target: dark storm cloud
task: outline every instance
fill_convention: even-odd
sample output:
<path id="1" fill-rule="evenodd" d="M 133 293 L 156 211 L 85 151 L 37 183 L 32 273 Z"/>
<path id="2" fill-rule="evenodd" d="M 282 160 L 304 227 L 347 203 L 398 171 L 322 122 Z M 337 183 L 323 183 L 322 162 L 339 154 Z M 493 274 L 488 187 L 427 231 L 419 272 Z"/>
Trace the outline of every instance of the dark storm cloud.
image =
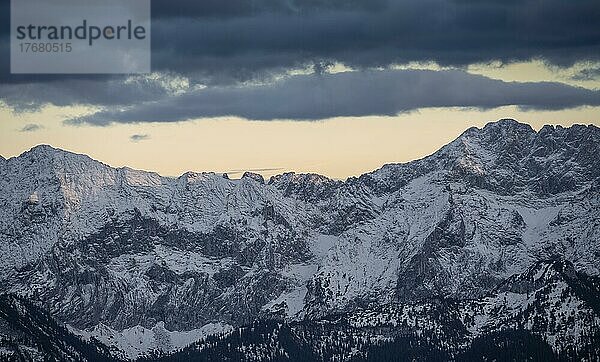
<path id="1" fill-rule="evenodd" d="M 226 1 L 220 0 L 204 0 L 200 1 L 153 1 L 151 5 L 152 14 L 159 18 L 170 17 L 218 18 L 218 19 L 245 16 L 250 16 L 266 12 L 277 14 L 284 14 L 340 9 L 372 10 L 379 9 L 385 4 L 385 0 L 372 0 L 368 1 L 360 0 L 230 0 Z"/>
<path id="2" fill-rule="evenodd" d="M 328 62 L 341 62 L 357 68 L 377 67 L 412 61 L 434 61 L 444 65 L 459 66 L 496 60 L 507 62 L 540 58 L 557 65 L 568 65 L 578 60 L 600 60 L 600 2 L 596 0 L 525 0 L 521 1 L 473 0 L 379 0 L 375 1 L 343 0 L 177 0 L 179 1 L 152 1 L 152 62 L 154 71 L 170 71 L 184 74 L 204 84 L 222 84 L 267 77 L 288 68 Z M 4 82 L 47 81 L 54 77 L 9 76 L 6 56 L 2 65 Z M 8 34 L 8 22 L 3 22 L 4 33 Z"/>
<path id="3" fill-rule="evenodd" d="M 99 80 L 87 79 L 65 79 L 61 81 L 57 80 L 39 83 L 4 84 L 0 86 L 0 98 L 15 111 L 26 111 L 35 110 L 45 104 L 51 104 L 59 106 L 80 105 L 115 106 L 123 106 L 142 101 L 149 101 L 161 99 L 170 93 L 160 81 L 137 77 L 126 79 L 117 77 Z"/>
<path id="4" fill-rule="evenodd" d="M 0 100 L 16 110 L 30 110 L 48 103 L 58 105 L 86 104 L 107 107 L 106 115 L 137 115 L 145 118 L 177 119 L 191 116 L 232 113 L 254 119 L 264 114 L 267 119 L 281 117 L 306 119 L 345 114 L 387 114 L 413 108 L 407 100 L 399 106 L 390 106 L 388 94 L 367 94 L 368 99 L 374 98 L 372 106 L 348 104 L 345 112 L 341 107 L 343 96 L 333 98 L 338 103 L 316 102 L 314 110 L 296 110 L 307 96 L 298 94 L 298 89 L 319 86 L 318 78 L 299 78 L 271 88 L 230 88 L 248 81 L 269 81 L 291 68 L 310 67 L 327 81 L 323 88 L 331 87 L 346 93 L 326 73 L 331 64 L 339 62 L 361 71 L 414 61 L 430 61 L 459 68 L 473 63 L 493 61 L 505 62 L 542 59 L 555 65 L 566 66 L 578 61 L 600 62 L 600 0 L 525 0 L 521 1 L 477 0 L 362 1 L 358 0 L 203 0 L 152 1 L 152 71 L 189 77 L 192 87 L 199 84 L 208 85 L 207 90 L 175 98 L 158 82 L 127 83 L 123 75 L 9 75 L 9 0 L 0 0 L 0 88 Z M 492 84 L 494 90 L 508 87 L 569 93 L 569 104 L 590 103 L 587 91 L 556 85 L 528 85 Z M 513 95 L 509 100 L 514 104 L 536 103 L 539 108 L 561 107 L 561 100 L 541 100 L 542 95 L 524 94 L 522 100 Z M 489 107 L 493 100 L 485 100 L 467 88 L 466 92 L 477 97 L 449 103 L 459 106 Z M 280 104 L 273 110 L 261 109 L 261 95 L 277 102 L 290 102 L 290 107 Z M 344 79 L 356 77 L 369 84 L 380 76 L 367 71 L 363 74 L 346 75 Z M 413 103 L 434 106 L 446 97 L 425 102 L 426 94 L 420 94 Z M 216 105 L 193 105 L 194 98 L 201 101 L 216 100 Z M 143 115 L 143 110 L 155 107 L 161 112 L 156 115 Z M 272 89 L 296 98 L 287 100 L 273 93 Z M 231 100 L 231 105 L 225 104 L 224 95 L 244 98 Z M 368 84 L 365 89 L 384 92 L 382 88 Z M 178 106 L 180 101 L 182 109 L 165 109 L 169 105 Z M 466 86 L 477 86 L 478 82 L 472 79 Z M 398 72 L 391 79 L 384 84 L 397 81 Z M 448 74 L 440 74 L 441 81 L 447 81 Z M 157 104 L 146 106 L 139 103 L 151 101 Z M 243 104 L 251 99 L 260 105 Z M 402 94 L 408 100 L 411 94 Z M 131 109 L 118 112 L 127 106 Z M 99 117 L 94 123 L 102 123 Z"/>
<path id="5" fill-rule="evenodd" d="M 573 81 L 574 80 L 585 81 L 589 81 L 593 80 L 600 79 L 600 67 L 596 68 L 590 68 L 584 69 L 580 71 L 576 74 L 572 76 Z"/>
<path id="6" fill-rule="evenodd" d="M 68 124 L 83 124 L 107 125 L 111 123 L 160 122 L 182 121 L 196 118 L 226 116 L 237 116 L 253 120 L 292 119 L 299 120 L 311 120 L 342 116 L 391 115 L 426 107 L 472 107 L 485 109 L 509 105 L 516 105 L 526 109 L 555 110 L 585 105 L 600 106 L 600 92 L 551 82 L 531 83 L 505 82 L 459 71 L 383 70 L 329 74 L 298 75 L 268 85 L 214 87 L 192 91 L 182 95 L 167 97 L 159 101 L 140 103 L 123 110 L 106 110 L 91 115 L 68 120 Z"/>
<path id="7" fill-rule="evenodd" d="M 540 58 L 557 65 L 569 65 L 578 60 L 600 60 L 600 2 L 593 0 L 566 1 L 562 0 L 488 1 L 423 0 L 419 1 L 386 1 L 368 10 L 357 7 L 293 12 L 258 11 L 248 15 L 223 18 L 203 18 L 200 13 L 178 18 L 156 16 L 153 26 L 153 65 L 160 69 L 166 69 L 194 74 L 215 83 L 252 79 L 288 68 L 326 61 L 337 61 L 356 68 L 383 67 L 393 63 L 405 63 L 411 61 L 434 61 L 443 65 L 458 66 L 497 60 L 507 62 Z"/>

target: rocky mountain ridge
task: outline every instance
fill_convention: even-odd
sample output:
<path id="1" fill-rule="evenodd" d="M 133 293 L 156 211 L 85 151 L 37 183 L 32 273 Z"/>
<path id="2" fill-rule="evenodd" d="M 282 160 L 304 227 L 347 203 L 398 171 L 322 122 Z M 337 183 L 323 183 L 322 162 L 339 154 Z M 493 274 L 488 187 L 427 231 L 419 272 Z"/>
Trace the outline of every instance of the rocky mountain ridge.
<path id="1" fill-rule="evenodd" d="M 87 157 L 41 145 L 17 157 L 0 160 L 0 240 L 2 289 L 37 302 L 59 320 L 84 336 L 110 334 L 119 342 L 104 341 L 128 350 L 128 357 L 136 357 L 152 349 L 175 350 L 196 338 L 232 330 L 258 320 L 316 320 L 384 305 L 413 305 L 434 300 L 484 300 L 489 293 L 516 293 L 498 289 L 514 275 L 521 275 L 541 261 L 559 260 L 591 278 L 599 276 L 600 244 L 600 129 L 594 126 L 544 127 L 539 132 L 513 120 L 500 120 L 481 129 L 472 128 L 431 156 L 404 164 L 388 164 L 378 170 L 343 182 L 312 174 L 285 173 L 266 181 L 250 172 L 237 181 L 220 174 L 188 172 L 176 179 L 127 168 L 115 169 Z M 144 348 L 129 348 L 128 338 L 138 339 L 148 331 L 160 331 Z M 563 350 L 563 334 L 548 344 Z"/>

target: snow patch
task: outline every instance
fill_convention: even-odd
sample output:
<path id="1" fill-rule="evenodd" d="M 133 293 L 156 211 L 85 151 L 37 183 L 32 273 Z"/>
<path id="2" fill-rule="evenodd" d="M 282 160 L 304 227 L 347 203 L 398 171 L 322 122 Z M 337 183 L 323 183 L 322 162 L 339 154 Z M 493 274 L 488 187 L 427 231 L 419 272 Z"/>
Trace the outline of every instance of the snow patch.
<path id="1" fill-rule="evenodd" d="M 89 330 L 79 330 L 69 326 L 70 330 L 84 339 L 88 341 L 92 337 L 109 346 L 114 347 L 123 352 L 125 357 L 132 360 L 156 350 L 164 352 L 172 352 L 211 335 L 219 334 L 228 332 L 232 330 L 233 326 L 223 323 L 209 323 L 198 329 L 187 331 L 170 331 L 164 327 L 164 322 L 160 321 L 153 327 L 149 329 L 139 325 L 135 326 L 119 331 L 113 329 L 101 323 Z"/>

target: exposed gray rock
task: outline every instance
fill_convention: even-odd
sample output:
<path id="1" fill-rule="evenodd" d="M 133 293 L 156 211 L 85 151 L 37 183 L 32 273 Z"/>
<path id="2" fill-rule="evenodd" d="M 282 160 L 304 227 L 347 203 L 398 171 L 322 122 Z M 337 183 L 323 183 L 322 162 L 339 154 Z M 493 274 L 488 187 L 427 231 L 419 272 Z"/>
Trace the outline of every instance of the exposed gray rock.
<path id="1" fill-rule="evenodd" d="M 293 319 L 312 318 L 388 303 L 411 303 L 434 298 L 474 299 L 483 297 L 512 275 L 522 273 L 539 260 L 564 260 L 592 277 L 600 273 L 600 129 L 594 126 L 544 127 L 538 132 L 513 120 L 502 120 L 480 129 L 472 128 L 431 156 L 404 164 L 389 164 L 373 172 L 342 182 L 317 175 L 288 173 L 272 177 L 266 185 L 260 175 L 246 173 L 242 179 L 232 181 L 220 174 L 188 172 L 176 179 L 126 168 L 115 169 L 86 157 L 42 145 L 0 163 L 0 260 L 1 289 L 30 297 L 50 310 L 57 319 L 84 330 L 101 325 L 118 330 L 139 326 L 151 329 L 160 321 L 169 331 L 191 331 L 215 322 L 238 326 L 265 316 Z M 517 292 L 535 287 L 516 283 Z"/>

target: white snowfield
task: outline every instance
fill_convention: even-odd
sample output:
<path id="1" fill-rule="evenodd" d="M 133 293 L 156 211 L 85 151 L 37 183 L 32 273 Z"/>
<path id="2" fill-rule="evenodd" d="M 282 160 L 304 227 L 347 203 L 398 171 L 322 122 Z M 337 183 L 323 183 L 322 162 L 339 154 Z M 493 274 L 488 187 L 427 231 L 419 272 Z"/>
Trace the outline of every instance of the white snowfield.
<path id="1" fill-rule="evenodd" d="M 115 169 L 88 157 L 41 145 L 19 156 L 0 161 L 0 271 L 3 289 L 41 301 L 56 317 L 84 335 L 96 337 L 133 358 L 154 349 L 173 350 L 211 333 L 220 332 L 262 316 L 282 316 L 288 319 L 311 318 L 364 306 L 413 301 L 439 296 L 467 299 L 482 298 L 506 278 L 525 271 L 537 261 L 559 257 L 573 263 L 576 269 L 591 275 L 600 275 L 600 130 L 594 126 L 544 127 L 539 133 L 516 121 L 504 120 L 481 129 L 472 128 L 431 156 L 405 164 L 390 164 L 368 174 L 342 182 L 315 175 L 287 173 L 265 182 L 251 173 L 234 181 L 220 174 L 188 172 L 176 179 L 127 168 Z M 500 296 L 508 309 L 527 305 L 522 295 L 506 293 Z M 476 319 L 469 328 L 475 334 L 493 321 Z M 494 302 L 480 306 L 491 309 Z"/>
<path id="2" fill-rule="evenodd" d="M 79 330 L 70 326 L 69 330 L 87 340 L 93 337 L 97 340 L 109 346 L 113 346 L 122 352 L 121 356 L 133 360 L 154 351 L 172 352 L 182 348 L 194 342 L 201 340 L 207 336 L 226 333 L 232 330 L 232 326 L 220 323 L 211 323 L 207 324 L 201 328 L 188 331 L 170 331 L 166 329 L 163 322 L 158 322 L 155 326 L 149 329 L 138 325 L 120 331 L 116 331 L 110 327 L 101 323 L 89 330 Z"/>

